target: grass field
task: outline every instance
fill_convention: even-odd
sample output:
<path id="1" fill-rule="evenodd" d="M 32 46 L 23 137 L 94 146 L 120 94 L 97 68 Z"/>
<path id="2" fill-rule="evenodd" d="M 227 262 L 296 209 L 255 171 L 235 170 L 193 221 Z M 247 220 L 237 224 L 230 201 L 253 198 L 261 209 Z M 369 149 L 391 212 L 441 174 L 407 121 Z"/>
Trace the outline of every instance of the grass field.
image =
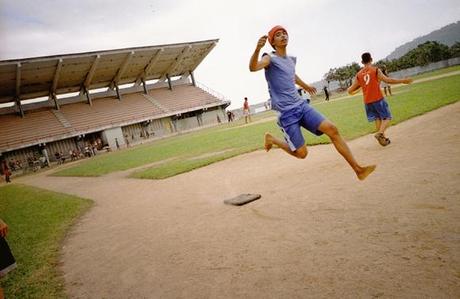
<path id="1" fill-rule="evenodd" d="M 57 268 L 60 245 L 67 231 L 77 217 L 91 206 L 91 201 L 75 197 L 21 185 L 15 184 L 0 187 L 0 214 L 2 218 L 9 226 L 9 232 L 7 239 L 16 259 L 18 267 L 13 271 L 2 281 L 2 285 L 5 289 L 5 298 L 65 298 L 63 279 Z"/>
<path id="2" fill-rule="evenodd" d="M 160 140 L 136 147 L 96 157 L 85 161 L 73 167 L 60 171 L 55 175 L 64 176 L 98 176 L 117 171 L 125 170 L 157 162 L 155 166 L 135 172 L 131 177 L 151 179 L 159 179 L 169 177 L 237 155 L 263 148 L 263 132 L 270 131 L 281 137 L 276 121 L 271 119 L 276 115 L 272 112 L 266 112 L 255 116 L 251 125 L 245 125 L 241 120 L 232 124 L 225 124 L 215 127 Z M 394 90 L 394 95 L 388 99 L 394 118 L 392 122 L 393 125 L 410 118 L 460 100 L 460 75 L 451 76 L 406 86 L 397 86 Z M 328 103 L 313 103 L 315 107 L 336 124 L 346 139 L 352 139 L 373 132 L 375 126 L 366 121 L 361 94 Z M 317 137 L 305 131 L 307 143 L 311 145 L 330 142 L 326 136 Z M 460 66 L 419 75 L 416 79 L 439 75 L 459 70 Z"/>

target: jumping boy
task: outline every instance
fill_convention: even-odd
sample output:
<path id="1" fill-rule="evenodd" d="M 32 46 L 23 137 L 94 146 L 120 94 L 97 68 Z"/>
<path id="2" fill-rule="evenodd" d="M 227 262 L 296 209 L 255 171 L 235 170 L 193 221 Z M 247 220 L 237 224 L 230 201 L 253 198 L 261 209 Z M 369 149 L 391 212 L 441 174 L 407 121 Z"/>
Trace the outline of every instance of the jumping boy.
<path id="1" fill-rule="evenodd" d="M 259 39 L 255 50 L 250 60 L 249 67 L 250 71 L 254 72 L 264 69 L 267 82 L 272 103 L 272 109 L 276 110 L 279 114 L 278 119 L 278 123 L 285 137 L 285 141 L 279 139 L 273 136 L 269 133 L 265 133 L 265 144 L 264 146 L 267 152 L 275 145 L 294 157 L 302 159 L 306 158 L 308 151 L 300 127 L 302 127 L 317 135 L 326 134 L 330 138 L 336 149 L 345 159 L 353 169 L 360 180 L 364 180 L 375 168 L 375 165 L 363 167 L 358 164 L 354 158 L 350 150 L 334 124 L 301 99 L 297 92 L 296 84 L 311 94 L 315 93 L 316 89 L 303 82 L 295 73 L 296 57 L 287 56 L 288 34 L 286 29 L 279 25 L 272 28 L 267 36 L 263 36 Z M 275 51 L 269 54 L 264 53 L 259 61 L 259 54 L 267 39 Z"/>
<path id="2" fill-rule="evenodd" d="M 389 125 L 392 117 L 388 104 L 382 94 L 380 87 L 380 81 L 390 84 L 395 84 L 399 83 L 410 84 L 413 80 L 410 78 L 396 79 L 388 77 L 379 69 L 372 65 L 372 58 L 370 53 L 366 52 L 361 55 L 363 67 L 357 74 L 352 85 L 348 89 L 348 93 L 351 95 L 358 92 L 359 88 L 363 88 L 363 92 L 366 114 L 369 122 L 375 122 L 377 132 L 374 136 L 381 146 L 387 146 L 391 141 L 385 135 L 385 131 Z"/>

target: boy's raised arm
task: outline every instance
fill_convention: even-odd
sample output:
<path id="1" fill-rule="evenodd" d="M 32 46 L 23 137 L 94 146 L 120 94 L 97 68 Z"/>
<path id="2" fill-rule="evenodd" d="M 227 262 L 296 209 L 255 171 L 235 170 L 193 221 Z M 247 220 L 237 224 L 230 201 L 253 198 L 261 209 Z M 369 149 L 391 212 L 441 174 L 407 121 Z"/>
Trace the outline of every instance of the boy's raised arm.
<path id="1" fill-rule="evenodd" d="M 265 44 L 268 37 L 269 36 L 263 35 L 258 41 L 257 46 L 250 60 L 249 67 L 250 71 L 253 72 L 258 71 L 268 66 L 270 62 L 270 56 L 268 55 L 263 56 L 261 60 L 259 60 L 259 54 L 261 49 Z"/>

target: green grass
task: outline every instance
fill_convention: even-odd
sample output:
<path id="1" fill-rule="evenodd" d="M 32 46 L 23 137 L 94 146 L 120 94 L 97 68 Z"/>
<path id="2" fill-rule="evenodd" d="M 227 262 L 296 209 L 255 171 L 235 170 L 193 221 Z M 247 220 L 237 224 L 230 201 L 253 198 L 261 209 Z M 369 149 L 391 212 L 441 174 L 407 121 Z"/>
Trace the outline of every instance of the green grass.
<path id="1" fill-rule="evenodd" d="M 153 167 L 136 172 L 131 176 L 138 178 L 157 179 L 169 177 L 231 157 L 239 154 L 262 149 L 264 132 L 270 131 L 281 138 L 280 133 L 275 120 L 262 121 L 276 115 L 272 112 L 265 112 L 254 117 L 253 121 L 261 120 L 261 122 L 246 126 L 241 119 L 237 122 L 160 140 L 149 144 L 100 156 L 82 163 L 74 167 L 60 171 L 55 175 L 66 176 L 97 176 L 116 171 L 125 170 L 155 162 L 172 159 Z M 460 74 L 430 81 L 394 88 L 394 95 L 388 99 L 394 118 L 392 122 L 393 125 L 410 118 L 460 100 Z M 367 122 L 362 101 L 362 94 L 336 101 L 317 103 L 313 104 L 316 108 L 337 125 L 342 135 L 349 140 L 373 132 L 374 124 Z M 303 132 L 309 145 L 324 143 L 329 143 L 329 139 L 325 136 L 317 137 L 307 132 Z M 445 69 L 429 73 L 433 76 L 449 72 Z M 198 159 L 194 158 L 211 153 L 217 154 Z M 449 71 L 457 71 L 460 67 L 452 67 Z"/>
<path id="2" fill-rule="evenodd" d="M 68 229 L 79 215 L 88 209 L 91 205 L 90 201 L 72 196 L 16 184 L 0 187 L 0 216 L 9 226 L 8 242 L 19 266 L 2 280 L 6 298 L 65 298 L 63 279 L 57 268 L 60 245 Z"/>

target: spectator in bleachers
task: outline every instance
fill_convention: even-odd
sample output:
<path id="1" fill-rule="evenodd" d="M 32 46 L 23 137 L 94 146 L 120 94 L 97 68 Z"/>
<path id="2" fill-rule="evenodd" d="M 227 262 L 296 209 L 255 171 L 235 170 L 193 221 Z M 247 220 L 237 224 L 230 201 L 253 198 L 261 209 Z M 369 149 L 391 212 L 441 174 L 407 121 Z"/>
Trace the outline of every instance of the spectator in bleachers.
<path id="1" fill-rule="evenodd" d="M 38 159 L 40 167 L 41 168 L 45 168 L 43 167 L 49 166 L 45 156 L 40 156 Z"/>
<path id="2" fill-rule="evenodd" d="M 97 141 L 95 140 L 92 145 L 92 149 L 94 157 L 97 153 L 98 147 Z"/>
<path id="3" fill-rule="evenodd" d="M 90 149 L 88 145 L 86 145 L 84 149 L 84 155 L 87 157 L 91 157 L 91 153 Z"/>
<path id="4" fill-rule="evenodd" d="M 54 155 L 56 160 L 58 164 L 61 164 L 61 160 L 59 152 L 55 152 L 55 154 Z"/>
<path id="5" fill-rule="evenodd" d="M 15 171 L 16 169 L 16 165 L 13 159 L 11 159 L 8 163 L 8 165 L 11 170 L 11 171 Z"/>
<path id="6" fill-rule="evenodd" d="M 66 158 L 63 154 L 62 152 L 59 152 L 61 163 L 62 164 L 65 162 Z"/>

